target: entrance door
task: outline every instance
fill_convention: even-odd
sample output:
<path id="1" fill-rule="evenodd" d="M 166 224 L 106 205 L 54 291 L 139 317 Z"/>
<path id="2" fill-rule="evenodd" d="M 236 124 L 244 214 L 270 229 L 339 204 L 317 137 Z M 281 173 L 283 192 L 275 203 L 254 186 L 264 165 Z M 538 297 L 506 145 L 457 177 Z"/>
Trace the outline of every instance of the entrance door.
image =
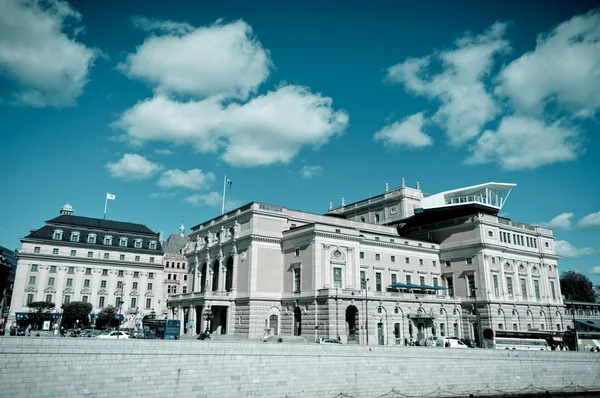
<path id="1" fill-rule="evenodd" d="M 302 331 L 301 328 L 302 327 L 301 322 L 301 318 L 302 316 L 300 307 L 296 307 L 294 311 L 294 335 L 296 336 L 300 336 Z"/>
<path id="2" fill-rule="evenodd" d="M 377 324 L 378 332 L 378 345 L 384 345 L 384 338 L 383 323 L 379 323 Z"/>
<path id="3" fill-rule="evenodd" d="M 269 316 L 269 329 L 272 335 L 278 335 L 278 316 L 275 314 Z"/>
<path id="4" fill-rule="evenodd" d="M 347 324 L 348 336 L 347 338 L 348 342 L 358 342 L 358 335 L 359 315 L 357 307 L 353 305 L 346 307 L 345 318 Z"/>

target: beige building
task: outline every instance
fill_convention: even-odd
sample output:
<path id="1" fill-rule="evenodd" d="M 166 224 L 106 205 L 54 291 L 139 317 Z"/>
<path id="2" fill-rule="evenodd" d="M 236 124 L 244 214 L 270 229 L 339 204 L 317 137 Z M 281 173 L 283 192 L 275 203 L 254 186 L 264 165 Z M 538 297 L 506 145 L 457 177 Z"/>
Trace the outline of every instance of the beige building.
<path id="1" fill-rule="evenodd" d="M 418 185 L 416 189 L 406 187 L 403 180 L 401 187 L 363 201 L 334 208 L 331 204 L 327 215 L 318 215 L 260 203 L 252 203 L 192 228 L 190 244 L 185 250 L 189 265 L 188 293 L 169 296 L 170 316 L 195 323 L 191 333 L 198 333 L 208 328 L 213 332 L 260 338 L 268 334 L 301 335 L 310 340 L 328 336 L 340 337 L 342 341 L 375 344 L 401 344 L 435 335 L 446 335 L 479 340 L 482 328 L 563 330 L 567 322 L 561 297 L 553 235 L 549 229 L 516 223 L 497 215 L 514 184 L 489 183 L 431 195 L 423 194 Z"/>
<path id="2" fill-rule="evenodd" d="M 184 254 L 184 250 L 189 243 L 189 237 L 185 233 L 185 228 L 182 223 L 179 229 L 179 233 L 170 235 L 168 239 L 161 242 L 164 253 L 163 261 L 164 265 L 163 297 L 165 304 L 170 294 L 187 293 L 187 284 L 188 274 L 187 259 Z M 167 310 L 165 305 L 163 315 L 167 315 Z"/>
<path id="3" fill-rule="evenodd" d="M 18 263 L 10 315 L 10 320 L 15 320 L 20 314 L 29 312 L 27 304 L 36 300 L 56 303 L 55 311 L 59 314 L 61 305 L 73 301 L 93 303 L 93 313 L 97 313 L 105 306 L 112 305 L 118 308 L 123 316 L 125 325 L 135 327 L 136 319 L 154 312 L 162 313 L 166 305 L 163 295 L 163 252 L 160 246 L 158 235 L 144 225 L 76 216 L 72 214 L 74 209 L 68 204 L 62 208 L 59 216 L 46 222 L 45 226 L 31 232 L 21 240 L 22 248 L 18 254 Z"/>

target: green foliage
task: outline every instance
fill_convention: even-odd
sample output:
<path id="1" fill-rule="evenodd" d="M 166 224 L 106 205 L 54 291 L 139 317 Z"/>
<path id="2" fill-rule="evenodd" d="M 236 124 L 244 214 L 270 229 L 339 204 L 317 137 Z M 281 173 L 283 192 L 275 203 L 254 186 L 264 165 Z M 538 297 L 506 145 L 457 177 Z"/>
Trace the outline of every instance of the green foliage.
<path id="1" fill-rule="evenodd" d="M 30 320 L 30 323 L 39 327 L 41 327 L 42 320 L 48 318 L 49 312 L 55 308 L 55 304 L 50 302 L 42 301 L 33 302 L 26 304 L 30 310 L 28 315 Z"/>
<path id="2" fill-rule="evenodd" d="M 80 327 L 89 325 L 89 315 L 92 311 L 93 307 L 91 303 L 86 303 L 78 301 L 74 301 L 63 305 L 62 307 L 63 311 L 61 325 L 68 329 L 73 327 L 77 325 L 77 320 L 79 320 L 78 324 Z"/>
<path id="3" fill-rule="evenodd" d="M 563 272 L 560 279 L 560 284 L 562 293 L 567 300 L 571 300 L 589 302 L 595 302 L 595 294 L 592 283 L 587 276 L 584 275 L 573 270 L 568 270 L 570 271 Z"/>
<path id="4" fill-rule="evenodd" d="M 120 324 L 117 307 L 116 309 L 113 305 L 108 305 L 101 310 L 98 314 L 96 321 L 96 326 L 100 329 L 108 327 L 118 327 Z"/>

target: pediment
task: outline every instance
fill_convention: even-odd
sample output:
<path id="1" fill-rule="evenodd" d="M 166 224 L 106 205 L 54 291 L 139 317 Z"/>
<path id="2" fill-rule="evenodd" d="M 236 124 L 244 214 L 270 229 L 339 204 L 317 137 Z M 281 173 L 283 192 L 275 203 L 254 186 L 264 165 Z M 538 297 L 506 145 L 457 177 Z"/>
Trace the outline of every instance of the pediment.
<path id="1" fill-rule="evenodd" d="M 56 289 L 53 287 L 48 287 L 44 289 L 44 292 L 47 293 L 56 293 Z"/>

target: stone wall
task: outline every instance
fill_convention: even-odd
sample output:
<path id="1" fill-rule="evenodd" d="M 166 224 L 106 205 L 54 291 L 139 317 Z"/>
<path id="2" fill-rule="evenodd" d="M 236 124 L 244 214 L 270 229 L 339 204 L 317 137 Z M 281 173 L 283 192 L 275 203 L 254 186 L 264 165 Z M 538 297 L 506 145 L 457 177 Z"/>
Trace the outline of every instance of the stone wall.
<path id="1" fill-rule="evenodd" d="M 357 397 L 376 397 L 395 390 L 399 394 L 455 397 L 472 393 L 478 396 L 512 392 L 530 387 L 529 392 L 564 389 L 571 391 L 587 389 L 600 392 L 600 354 L 577 352 L 529 352 L 417 347 L 327 345 L 288 343 L 226 342 L 186 340 L 172 341 L 78 339 L 70 338 L 0 337 L 0 397 L 127 397 L 135 396 L 156 397 L 334 397 L 342 393 Z"/>

